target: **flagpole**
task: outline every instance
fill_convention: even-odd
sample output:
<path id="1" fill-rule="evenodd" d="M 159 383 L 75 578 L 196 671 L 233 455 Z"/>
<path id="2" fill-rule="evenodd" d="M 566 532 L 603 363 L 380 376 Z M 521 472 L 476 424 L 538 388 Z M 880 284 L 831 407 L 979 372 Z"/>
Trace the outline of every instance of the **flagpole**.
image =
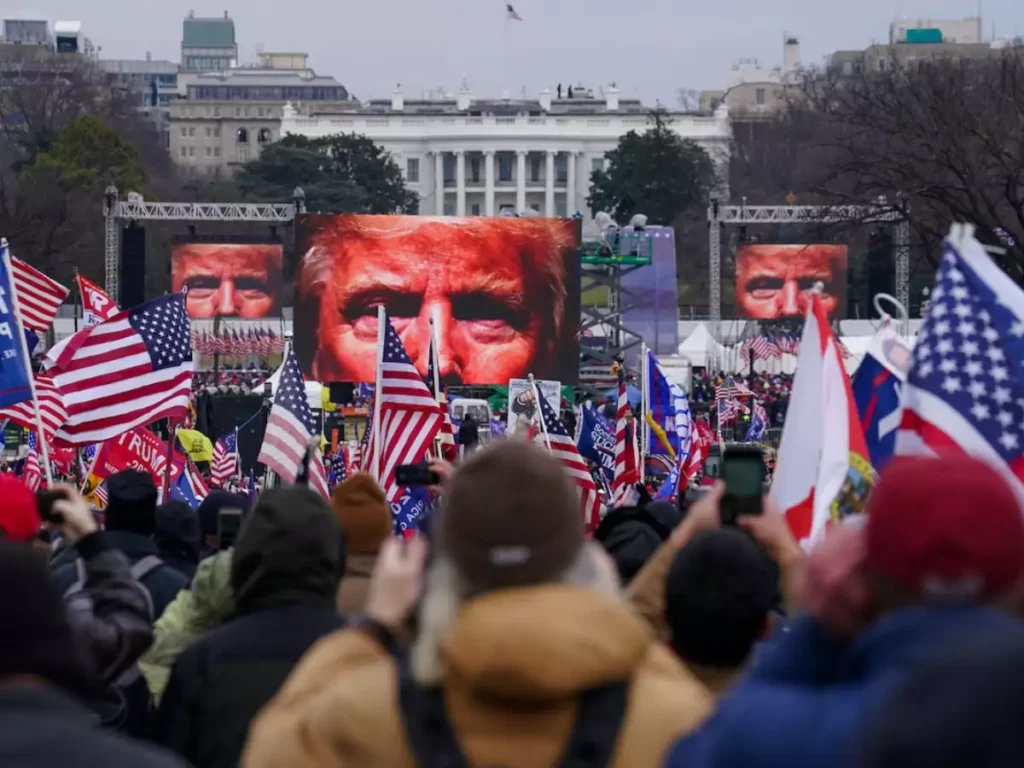
<path id="1" fill-rule="evenodd" d="M 373 424 L 373 466 L 377 482 L 381 483 L 381 406 L 382 384 L 382 371 L 385 334 L 386 310 L 384 306 L 379 305 L 378 313 L 377 363 L 376 367 Z"/>
<path id="2" fill-rule="evenodd" d="M 528 378 L 539 414 L 539 420 L 542 434 L 544 438 L 545 444 L 550 453 L 552 450 L 551 445 L 542 410 L 540 405 L 541 399 L 535 379 L 532 373 L 529 373 Z"/>
<path id="3" fill-rule="evenodd" d="M 4 237 L 0 242 L 4 267 L 10 281 L 12 305 L 20 347 L 27 372 L 27 376 L 33 405 L 34 418 L 38 442 L 43 461 L 48 486 L 53 486 L 53 481 L 49 458 L 48 445 L 43 427 L 33 372 L 24 329 L 22 323 L 17 286 L 13 276 L 8 245 L 8 241 Z"/>
<path id="4" fill-rule="evenodd" d="M 168 431 L 169 433 L 167 445 L 166 458 L 162 488 L 162 503 L 166 503 L 169 499 L 169 490 L 170 484 L 171 466 L 176 436 L 177 424 L 168 419 Z"/>
<path id="5" fill-rule="evenodd" d="M 647 415 L 649 411 L 649 384 L 648 380 L 650 363 L 649 358 L 649 349 L 644 342 L 641 347 L 641 422 L 642 426 L 641 439 L 641 457 L 642 459 L 650 454 L 650 428 L 647 422 Z"/>
<path id="6" fill-rule="evenodd" d="M 439 357 L 437 350 L 435 319 L 433 315 L 429 319 L 429 332 L 430 336 L 429 351 L 429 359 L 428 367 L 432 369 L 432 380 L 430 384 L 433 389 L 434 399 L 441 405 L 440 392 Z M 438 458 L 442 458 L 440 430 L 434 437 L 433 444 L 434 453 Z"/>
<path id="7" fill-rule="evenodd" d="M 77 267 L 74 267 L 74 278 L 73 282 L 74 298 L 74 332 L 77 333 L 79 329 L 79 319 L 78 315 L 81 304 L 81 294 L 78 276 L 78 271 Z"/>

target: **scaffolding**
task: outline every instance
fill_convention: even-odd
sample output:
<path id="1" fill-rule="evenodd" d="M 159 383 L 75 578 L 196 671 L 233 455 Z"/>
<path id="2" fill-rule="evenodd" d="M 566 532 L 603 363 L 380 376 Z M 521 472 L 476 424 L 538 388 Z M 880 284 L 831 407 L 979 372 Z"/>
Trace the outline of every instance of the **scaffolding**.
<path id="1" fill-rule="evenodd" d="M 905 308 L 909 308 L 909 262 L 910 236 L 909 221 L 904 211 L 885 204 L 853 206 L 771 206 L 723 205 L 716 199 L 712 199 L 708 209 L 709 235 L 709 299 L 711 324 L 717 331 L 721 321 L 721 229 L 727 225 L 787 224 L 818 223 L 828 224 L 849 223 L 867 224 L 878 223 L 894 224 L 894 253 L 896 298 Z M 902 331 L 904 336 L 909 335 L 909 319 L 904 319 Z"/>

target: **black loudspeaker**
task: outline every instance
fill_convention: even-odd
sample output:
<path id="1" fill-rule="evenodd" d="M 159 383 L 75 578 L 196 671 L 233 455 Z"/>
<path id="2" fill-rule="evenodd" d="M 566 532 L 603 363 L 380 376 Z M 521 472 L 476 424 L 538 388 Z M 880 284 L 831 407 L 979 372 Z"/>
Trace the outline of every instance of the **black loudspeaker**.
<path id="1" fill-rule="evenodd" d="M 119 280 L 119 304 L 122 309 L 131 309 L 145 301 L 146 249 L 146 237 L 144 228 L 134 225 L 123 228 Z"/>
<path id="2" fill-rule="evenodd" d="M 329 383 L 329 392 L 330 402 L 341 405 L 352 405 L 354 401 L 355 385 L 351 383 Z"/>

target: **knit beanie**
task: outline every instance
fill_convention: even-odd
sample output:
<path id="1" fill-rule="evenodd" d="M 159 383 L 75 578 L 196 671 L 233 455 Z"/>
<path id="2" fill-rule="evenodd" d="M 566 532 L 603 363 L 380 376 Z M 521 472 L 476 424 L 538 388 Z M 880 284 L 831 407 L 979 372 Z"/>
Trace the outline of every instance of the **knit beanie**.
<path id="1" fill-rule="evenodd" d="M 134 533 L 145 536 L 153 536 L 155 529 L 157 491 L 151 475 L 147 472 L 136 470 L 124 470 L 113 475 L 106 480 L 108 495 L 108 503 L 104 512 L 105 526 L 108 530 Z"/>
<path id="2" fill-rule="evenodd" d="M 555 579 L 573 563 L 584 545 L 584 531 L 580 500 L 573 482 L 558 460 L 530 443 L 510 440 L 493 444 L 475 454 L 459 468 L 448 486 L 437 524 L 438 547 L 448 556 L 474 593 L 495 589 L 544 583 Z"/>
<path id="3" fill-rule="evenodd" d="M 331 502 L 334 513 L 345 533 L 348 555 L 376 555 L 384 543 L 392 534 L 392 515 L 384 493 L 370 474 L 358 473 L 347 479 L 334 489 Z"/>
<path id="4" fill-rule="evenodd" d="M 36 496 L 20 479 L 12 475 L 2 474 L 0 478 L 0 536 L 19 543 L 29 542 L 36 536 L 41 524 Z"/>

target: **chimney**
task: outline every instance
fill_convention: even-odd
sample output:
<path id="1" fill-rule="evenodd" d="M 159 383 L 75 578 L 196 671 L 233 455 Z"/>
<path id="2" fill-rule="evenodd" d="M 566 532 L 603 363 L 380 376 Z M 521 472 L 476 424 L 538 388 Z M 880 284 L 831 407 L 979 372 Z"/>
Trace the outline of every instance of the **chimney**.
<path id="1" fill-rule="evenodd" d="M 783 71 L 786 73 L 794 72 L 800 68 L 800 43 L 798 37 L 790 35 L 786 35 L 784 42 L 784 50 Z"/>
<path id="2" fill-rule="evenodd" d="M 391 110 L 400 112 L 404 110 L 404 96 L 400 86 L 396 86 L 391 95 Z"/>
<path id="3" fill-rule="evenodd" d="M 539 102 L 541 110 L 546 112 L 550 111 L 552 104 L 552 96 L 550 88 L 546 87 L 540 91 Z"/>
<path id="4" fill-rule="evenodd" d="M 619 91 L 615 85 L 610 85 L 605 89 L 606 105 L 606 109 L 609 111 L 618 111 L 619 107 Z"/>
<path id="5" fill-rule="evenodd" d="M 456 106 L 459 111 L 466 111 L 469 109 L 471 100 L 471 94 L 468 88 L 463 87 L 457 92 L 456 101 Z"/>

